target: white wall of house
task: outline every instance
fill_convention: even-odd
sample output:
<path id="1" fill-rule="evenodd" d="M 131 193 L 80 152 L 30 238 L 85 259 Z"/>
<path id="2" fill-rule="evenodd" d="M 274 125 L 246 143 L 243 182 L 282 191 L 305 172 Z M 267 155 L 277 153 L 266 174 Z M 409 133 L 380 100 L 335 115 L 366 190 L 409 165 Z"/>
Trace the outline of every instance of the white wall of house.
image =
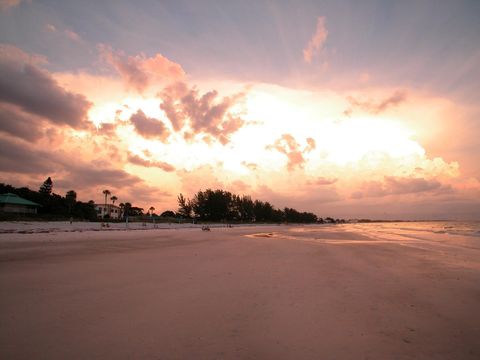
<path id="1" fill-rule="evenodd" d="M 97 204 L 96 203 L 95 208 L 97 215 L 97 217 L 102 218 L 107 214 L 109 214 L 111 219 L 120 219 L 122 215 L 121 210 L 121 208 L 115 205 L 109 204 L 106 205 L 106 208 L 104 204 Z"/>

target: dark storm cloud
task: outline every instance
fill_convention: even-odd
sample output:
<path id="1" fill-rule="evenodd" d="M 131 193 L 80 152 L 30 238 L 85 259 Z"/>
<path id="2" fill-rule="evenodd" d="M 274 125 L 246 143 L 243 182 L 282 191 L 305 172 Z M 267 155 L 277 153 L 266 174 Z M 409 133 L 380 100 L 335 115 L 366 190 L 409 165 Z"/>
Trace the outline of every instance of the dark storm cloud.
<path id="1" fill-rule="evenodd" d="M 27 143 L 20 141 L 16 141 L 6 138 L 0 138 L 0 172 L 5 172 L 29 174 L 45 174 L 53 171 L 57 166 L 56 162 L 51 159 L 52 155 L 48 152 L 35 149 Z"/>
<path id="2" fill-rule="evenodd" d="M 17 107 L 0 103 L 0 131 L 19 138 L 33 142 L 41 138 L 43 134 L 40 127 L 41 123 L 41 120 L 34 116 L 23 112 Z"/>
<path id="3" fill-rule="evenodd" d="M 72 93 L 62 88 L 52 76 L 46 71 L 40 68 L 37 63 L 31 61 L 27 61 L 29 55 L 14 47 L 7 45 L 0 45 L 0 101 L 16 105 L 26 112 L 43 117 L 53 123 L 61 125 L 68 125 L 74 128 L 81 128 L 86 126 L 86 119 L 88 110 L 91 104 L 83 95 Z"/>
<path id="4" fill-rule="evenodd" d="M 72 183 L 77 188 L 86 188 L 101 185 L 120 187 L 134 185 L 142 182 L 141 179 L 128 173 L 121 169 L 112 168 L 107 162 L 97 161 L 85 162 L 77 158 L 73 162 L 71 154 L 61 153 L 54 153 L 38 149 L 23 141 L 18 141 L 6 138 L 0 138 L 0 172 L 38 175 L 39 174 L 45 175 L 58 174 L 57 179 Z"/>

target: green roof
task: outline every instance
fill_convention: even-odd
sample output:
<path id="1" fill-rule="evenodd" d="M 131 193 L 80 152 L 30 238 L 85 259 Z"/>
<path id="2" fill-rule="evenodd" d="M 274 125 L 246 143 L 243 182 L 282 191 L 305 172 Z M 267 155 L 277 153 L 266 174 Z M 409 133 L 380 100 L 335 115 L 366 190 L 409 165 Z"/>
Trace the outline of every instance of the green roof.
<path id="1" fill-rule="evenodd" d="M 0 204 L 13 204 L 17 205 L 34 206 L 42 206 L 36 203 L 20 197 L 18 195 L 11 193 L 0 194 Z"/>

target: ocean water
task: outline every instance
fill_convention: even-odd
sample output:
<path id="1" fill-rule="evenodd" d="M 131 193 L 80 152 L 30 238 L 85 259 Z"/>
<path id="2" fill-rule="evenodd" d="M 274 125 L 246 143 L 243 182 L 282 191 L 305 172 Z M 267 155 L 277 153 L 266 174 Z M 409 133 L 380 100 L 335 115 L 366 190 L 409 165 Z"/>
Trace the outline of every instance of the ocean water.
<path id="1" fill-rule="evenodd" d="M 340 245 L 354 244 L 358 245 L 363 244 L 367 245 L 382 244 L 386 243 L 419 248 L 437 248 L 448 249 L 459 248 L 480 250 L 480 221 L 422 221 L 418 222 L 392 222 L 358 223 L 314 225 L 291 225 L 287 227 L 282 227 L 270 233 L 253 234 L 255 236 L 288 239 L 295 241 L 305 241 L 315 243 L 324 243 Z"/>
<path id="2" fill-rule="evenodd" d="M 376 229 L 378 231 L 399 232 L 397 231 L 406 232 L 422 232 L 436 234 L 444 234 L 466 236 L 480 237 L 480 221 L 422 221 L 420 222 L 404 222 L 380 223 L 358 224 L 360 227 L 365 226 Z"/>

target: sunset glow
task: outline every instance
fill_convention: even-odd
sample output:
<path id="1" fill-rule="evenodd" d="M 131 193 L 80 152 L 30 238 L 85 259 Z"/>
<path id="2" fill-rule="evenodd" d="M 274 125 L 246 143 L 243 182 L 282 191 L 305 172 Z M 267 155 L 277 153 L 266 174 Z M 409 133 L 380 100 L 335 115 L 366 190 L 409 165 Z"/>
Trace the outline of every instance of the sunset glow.
<path id="1" fill-rule="evenodd" d="M 236 11 L 229 4 L 213 18 L 198 4 L 181 2 L 172 7 L 151 3 L 142 12 L 126 2 L 117 5 L 141 26 L 133 32 L 105 6 L 98 10 L 97 18 L 78 23 L 75 14 L 82 11 L 80 3 L 71 2 L 60 10 L 53 2 L 20 1 L 1 7 L 1 96 L 0 103 L 2 151 L 1 182 L 37 188 L 47 175 L 52 177 L 59 195 L 74 188 L 81 199 L 99 201 L 104 187 L 111 189 L 119 199 L 162 210 L 175 209 L 179 192 L 190 196 L 197 190 L 215 187 L 268 200 L 280 208 L 292 203 L 304 210 L 344 217 L 478 218 L 480 191 L 479 142 L 479 55 L 477 42 L 480 35 L 479 23 L 466 15 L 464 21 L 449 17 L 451 5 L 443 4 L 439 19 L 421 7 L 410 31 L 401 31 L 392 24 L 379 26 L 373 12 L 350 3 L 351 22 L 340 21 L 341 6 L 309 3 L 299 7 L 283 4 L 257 4 L 257 13 L 246 26 L 250 11 L 241 6 L 240 20 L 232 18 Z M 92 175 L 77 175 L 81 169 L 91 169 Z M 103 20 L 113 18 L 110 29 Z M 31 155 L 41 151 L 43 160 Z M 385 205 L 393 204 L 386 214 Z M 461 37 L 463 46 L 454 40 Z"/>

